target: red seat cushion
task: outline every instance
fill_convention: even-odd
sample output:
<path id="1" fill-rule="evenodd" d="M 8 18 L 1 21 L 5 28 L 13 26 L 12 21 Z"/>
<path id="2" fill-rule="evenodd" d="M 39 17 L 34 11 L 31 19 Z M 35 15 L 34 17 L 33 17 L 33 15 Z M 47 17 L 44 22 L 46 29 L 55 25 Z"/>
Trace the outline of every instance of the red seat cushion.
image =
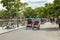
<path id="1" fill-rule="evenodd" d="M 34 22 L 34 25 L 38 25 L 40 23 L 38 22 Z"/>

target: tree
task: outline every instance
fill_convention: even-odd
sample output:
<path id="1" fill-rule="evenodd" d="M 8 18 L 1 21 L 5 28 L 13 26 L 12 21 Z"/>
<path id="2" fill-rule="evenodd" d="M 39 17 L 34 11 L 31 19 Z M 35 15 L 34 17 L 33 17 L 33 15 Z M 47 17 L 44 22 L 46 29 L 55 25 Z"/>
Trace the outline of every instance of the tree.
<path id="1" fill-rule="evenodd" d="M 59 5 L 60 7 L 60 0 L 54 0 L 54 4 L 55 6 Z"/>
<path id="2" fill-rule="evenodd" d="M 51 17 L 52 16 L 53 17 L 55 15 L 54 4 L 52 4 L 48 3 L 50 4 L 45 4 L 45 11 L 44 9 L 45 13 L 46 15 L 47 13 L 46 17 Z"/>
<path id="3" fill-rule="evenodd" d="M 39 7 L 34 9 L 34 14 L 35 12 L 36 16 L 43 17 L 44 12 L 43 14 L 44 8 L 45 7 Z"/>
<path id="4" fill-rule="evenodd" d="M 22 11 L 24 12 L 24 16 L 28 18 L 29 16 L 34 17 L 34 10 L 30 7 L 28 7 L 24 10 L 26 11 Z"/>
<path id="5" fill-rule="evenodd" d="M 4 5 L 2 6 L 5 7 L 7 9 L 9 16 L 13 17 L 13 18 L 17 16 L 17 13 L 20 13 L 18 12 L 22 10 L 19 8 L 21 8 L 23 3 L 20 2 L 20 0 L 3 0 L 0 2 Z"/>
<path id="6" fill-rule="evenodd" d="M 25 3 L 22 3 L 22 5 L 20 9 L 20 12 L 17 14 L 20 15 L 22 17 L 24 17 L 24 13 L 26 7 L 27 8 L 26 6 L 29 4 Z"/>
<path id="7" fill-rule="evenodd" d="M 60 0 L 54 0 L 54 4 L 55 12 L 56 16 L 59 16 L 60 14 Z"/>

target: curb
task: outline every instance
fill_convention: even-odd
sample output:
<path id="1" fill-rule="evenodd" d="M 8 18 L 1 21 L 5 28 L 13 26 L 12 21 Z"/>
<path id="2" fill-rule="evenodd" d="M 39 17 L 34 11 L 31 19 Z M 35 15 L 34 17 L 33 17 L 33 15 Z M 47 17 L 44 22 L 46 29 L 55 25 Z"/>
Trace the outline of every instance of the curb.
<path id="1" fill-rule="evenodd" d="M 7 33 L 18 30 L 26 27 L 21 27 L 23 28 L 12 29 L 2 33 L 0 33 L 0 35 Z"/>

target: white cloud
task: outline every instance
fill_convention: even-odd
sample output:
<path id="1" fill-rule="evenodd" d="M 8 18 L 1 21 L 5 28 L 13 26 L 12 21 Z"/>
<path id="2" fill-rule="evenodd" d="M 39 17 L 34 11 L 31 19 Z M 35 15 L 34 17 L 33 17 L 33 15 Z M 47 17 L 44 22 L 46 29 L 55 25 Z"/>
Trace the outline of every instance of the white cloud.
<path id="1" fill-rule="evenodd" d="M 44 6 L 45 3 L 53 3 L 53 0 L 20 0 L 23 2 L 27 2 L 28 3 L 30 7 L 34 8 Z"/>
<path id="2" fill-rule="evenodd" d="M 52 3 L 54 1 L 52 0 L 21 0 L 21 2 L 27 2 L 28 3 L 30 7 L 34 8 L 44 6 L 45 3 Z M 2 5 L 1 3 L 0 6 L 0 10 L 5 9 Z M 0 0 L 0 1 L 1 1 L 2 0 Z"/>
<path id="3" fill-rule="evenodd" d="M 28 0 L 21 0 L 21 2 L 28 2 Z"/>
<path id="4" fill-rule="evenodd" d="M 50 4 L 53 0 L 21 0 L 21 2 L 43 2 L 41 1 L 50 2 Z"/>
<path id="5" fill-rule="evenodd" d="M 47 0 L 47 3 L 53 3 L 54 0 Z"/>

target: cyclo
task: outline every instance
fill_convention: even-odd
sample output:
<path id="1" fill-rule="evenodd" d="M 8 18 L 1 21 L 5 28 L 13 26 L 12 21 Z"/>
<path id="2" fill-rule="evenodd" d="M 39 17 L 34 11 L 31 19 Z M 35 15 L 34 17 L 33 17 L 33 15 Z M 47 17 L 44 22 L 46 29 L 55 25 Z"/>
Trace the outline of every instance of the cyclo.
<path id="1" fill-rule="evenodd" d="M 27 19 L 27 27 L 25 28 L 32 28 L 32 18 L 31 17 Z"/>
<path id="2" fill-rule="evenodd" d="M 34 28 L 38 29 L 39 31 L 40 27 L 40 18 L 36 17 L 38 18 L 35 18 L 32 29 L 34 30 Z"/>

